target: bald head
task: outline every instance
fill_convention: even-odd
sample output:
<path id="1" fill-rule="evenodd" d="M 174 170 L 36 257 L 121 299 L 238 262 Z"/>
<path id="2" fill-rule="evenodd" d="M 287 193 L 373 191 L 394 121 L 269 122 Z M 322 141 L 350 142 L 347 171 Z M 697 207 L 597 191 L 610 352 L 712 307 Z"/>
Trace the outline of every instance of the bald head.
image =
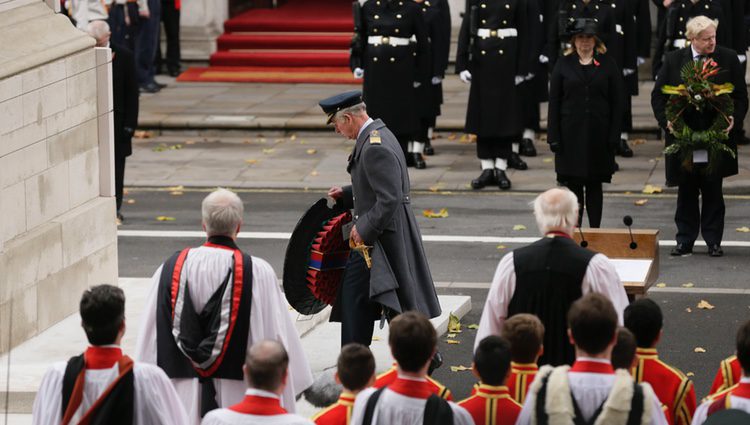
<path id="1" fill-rule="evenodd" d="M 95 38 L 97 42 L 96 47 L 107 47 L 109 43 L 110 37 L 110 28 L 107 22 L 102 20 L 95 20 L 90 22 L 87 26 L 86 32 L 94 38 Z"/>
<path id="2" fill-rule="evenodd" d="M 246 357 L 245 370 L 248 387 L 281 394 L 286 383 L 287 369 L 289 361 L 288 355 L 283 345 L 277 341 L 267 340 L 263 340 L 251 346 Z"/>
<path id="3" fill-rule="evenodd" d="M 548 190 L 537 196 L 533 203 L 534 213 L 540 232 L 543 234 L 553 231 L 560 231 L 572 235 L 573 230 L 577 223 L 578 213 L 578 201 L 576 195 L 566 188 L 554 188 Z"/>

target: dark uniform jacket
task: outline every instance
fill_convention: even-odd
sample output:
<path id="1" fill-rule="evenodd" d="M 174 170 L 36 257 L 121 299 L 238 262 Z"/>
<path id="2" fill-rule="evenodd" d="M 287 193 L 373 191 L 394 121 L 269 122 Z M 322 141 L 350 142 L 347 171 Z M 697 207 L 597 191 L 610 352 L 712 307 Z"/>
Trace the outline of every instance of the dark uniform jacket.
<path id="1" fill-rule="evenodd" d="M 623 112 L 623 100 L 622 77 L 613 60 L 607 56 L 596 55 L 590 78 L 583 70 L 576 53 L 560 58 L 554 69 L 551 78 L 548 120 L 548 143 L 559 143 L 562 150 L 555 155 L 555 170 L 559 178 L 563 176 L 586 180 L 601 181 L 609 181 L 614 171 L 614 146 L 619 142 Z"/>
<path id="2" fill-rule="evenodd" d="M 557 13 L 550 25 L 550 32 L 549 32 L 551 51 L 550 61 L 554 70 L 554 65 L 563 50 L 562 45 L 570 40 L 563 36 L 566 30 L 565 26 L 579 18 L 585 18 L 594 19 L 597 23 L 597 36 L 605 45 L 609 49 L 616 32 L 616 23 L 612 11 L 611 3 L 603 0 L 590 0 L 587 4 L 582 0 L 560 0 Z"/>
<path id="3" fill-rule="evenodd" d="M 515 81 L 515 76 L 523 76 L 527 75 L 529 62 L 527 11 L 526 0 L 467 0 L 467 11 L 464 16 L 459 35 L 456 62 L 456 73 L 469 69 L 472 75 L 465 127 L 465 131 L 483 137 L 507 137 L 520 136 L 523 130 L 519 96 Z M 475 6 L 477 10 L 477 29 L 493 31 L 515 29 L 518 36 L 499 37 L 495 36 L 481 37 L 471 33 L 471 10 Z"/>
<path id="4" fill-rule="evenodd" d="M 734 85 L 734 91 L 731 95 L 734 101 L 734 128 L 726 142 L 736 154 L 737 150 L 736 139 L 742 135 L 738 133 L 738 125 L 744 118 L 748 108 L 747 89 L 744 78 L 745 73 L 734 51 L 717 45 L 712 57 L 721 69 L 718 74 L 711 78 L 712 83 L 721 84 L 729 82 Z M 665 110 L 669 96 L 661 92 L 661 88 L 665 85 L 681 85 L 680 71 L 683 65 L 693 60 L 692 47 L 686 47 L 666 55 L 664 63 L 657 76 L 656 82 L 651 95 L 651 105 L 659 125 L 665 132 L 665 143 L 667 147 L 675 141 L 672 135 L 666 130 L 667 122 Z M 680 184 L 689 173 L 681 166 L 680 153 L 672 155 L 667 155 L 665 159 L 666 183 L 671 186 Z M 714 167 L 711 176 L 721 178 L 737 174 L 738 170 L 737 157 L 733 158 L 725 153 L 722 157 L 720 163 Z"/>
<path id="5" fill-rule="evenodd" d="M 400 136 L 409 136 L 415 134 L 419 128 L 416 95 L 414 82 L 426 81 L 429 73 L 429 47 L 425 25 L 420 6 L 410 0 L 367 0 L 361 10 L 361 23 L 355 24 L 360 42 L 359 46 L 352 49 L 350 62 L 353 69 L 358 67 L 364 69 L 363 99 L 367 105 L 368 112 L 373 116 L 382 119 L 394 133 Z M 409 45 L 401 46 L 386 44 L 373 45 L 368 42 L 368 38 L 379 36 L 405 38 L 414 40 Z"/>
<path id="6" fill-rule="evenodd" d="M 444 78 L 449 59 L 451 24 L 450 10 L 448 0 L 427 0 L 418 4 L 425 22 L 429 43 L 430 68 L 421 84 L 417 89 L 418 108 L 422 117 L 434 117 L 440 115 L 441 111 L 440 107 L 443 102 L 443 96 L 442 83 L 435 85 L 431 84 L 432 77 Z"/>
<path id="7" fill-rule="evenodd" d="M 115 157 L 126 157 L 131 155 L 132 151 L 131 139 L 138 122 L 139 102 L 139 88 L 136 80 L 134 54 L 128 49 L 119 45 L 111 44 L 113 58 L 112 62 L 113 106 L 113 114 Z"/>
<path id="8" fill-rule="evenodd" d="M 636 22 L 631 0 L 608 0 L 615 26 L 614 36 L 607 45 L 607 54 L 613 58 L 621 71 L 625 69 L 637 70 L 637 45 Z M 624 77 L 626 93 L 628 95 L 638 95 L 638 84 L 637 73 Z"/>
<path id="9" fill-rule="evenodd" d="M 424 251 L 420 231 L 410 205 L 410 184 L 404 157 L 395 137 L 381 120 L 376 120 L 363 130 L 357 140 L 347 169 L 351 175 L 352 185 L 344 188 L 344 205 L 354 209 L 354 220 L 358 231 L 366 245 L 372 246 L 372 268 L 370 272 L 370 299 L 400 313 L 409 310 L 416 310 L 435 318 L 441 312 L 430 271 Z"/>

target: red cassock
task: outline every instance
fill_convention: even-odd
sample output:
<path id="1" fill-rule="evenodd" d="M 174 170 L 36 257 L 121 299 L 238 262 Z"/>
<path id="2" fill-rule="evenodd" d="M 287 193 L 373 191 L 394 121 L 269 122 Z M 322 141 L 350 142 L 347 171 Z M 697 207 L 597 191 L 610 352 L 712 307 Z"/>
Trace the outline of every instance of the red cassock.
<path id="1" fill-rule="evenodd" d="M 722 361 L 711 388 L 709 394 L 710 395 L 716 394 L 725 390 L 735 385 L 740 381 L 741 375 L 741 367 L 737 358 L 736 355 L 730 357 L 723 360 Z"/>
<path id="2" fill-rule="evenodd" d="M 508 387 L 504 386 L 493 386 L 482 384 L 475 386 L 476 392 L 471 396 L 457 404 L 466 409 L 471 415 L 476 425 L 514 425 L 522 409 L 521 405 L 514 400 L 509 392 Z"/>
<path id="3" fill-rule="evenodd" d="M 526 364 L 511 362 L 511 370 L 507 379 L 506 384 L 511 397 L 520 404 L 523 405 L 528 391 L 538 371 L 538 367 L 537 364 L 533 363 Z"/>
<path id="4" fill-rule="evenodd" d="M 638 348 L 636 354 L 638 362 L 632 372 L 636 382 L 646 382 L 651 385 L 662 404 L 666 405 L 669 413 L 667 417 L 670 423 L 676 425 L 690 425 L 696 406 L 696 396 L 692 382 L 680 371 L 659 360 L 657 350 L 649 348 Z"/>
<path id="5" fill-rule="evenodd" d="M 391 369 L 377 376 L 376 381 L 373 387 L 380 388 L 390 385 L 397 379 L 397 370 L 395 364 Z M 451 401 L 453 400 L 451 392 L 447 387 L 428 376 L 426 378 L 428 383 L 434 394 L 439 396 L 446 400 Z"/>
<path id="6" fill-rule="evenodd" d="M 350 422 L 355 399 L 354 394 L 347 392 L 343 392 L 340 396 L 338 401 L 332 405 L 315 415 L 312 419 L 317 425 L 348 425 Z"/>

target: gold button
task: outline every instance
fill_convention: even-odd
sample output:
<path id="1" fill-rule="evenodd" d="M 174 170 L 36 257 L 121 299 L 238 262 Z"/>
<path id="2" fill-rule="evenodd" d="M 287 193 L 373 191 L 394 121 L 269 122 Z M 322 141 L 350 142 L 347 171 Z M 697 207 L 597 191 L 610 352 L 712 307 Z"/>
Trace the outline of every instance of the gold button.
<path id="1" fill-rule="evenodd" d="M 595 8 L 596 9 L 598 10 L 599 9 L 599 5 L 596 5 Z"/>
<path id="2" fill-rule="evenodd" d="M 402 15 L 401 14 L 397 14 L 396 17 L 397 19 L 401 19 L 402 17 Z"/>
<path id="3" fill-rule="evenodd" d="M 391 39 L 387 36 L 383 36 L 381 40 L 382 44 L 389 44 L 390 40 Z"/>
<path id="4" fill-rule="evenodd" d="M 572 6 L 572 9 L 576 9 L 576 5 L 574 3 Z"/>
<path id="5" fill-rule="evenodd" d="M 616 4 L 614 3 L 612 3 L 611 6 L 612 8 L 616 8 Z"/>
<path id="6" fill-rule="evenodd" d="M 507 25 L 507 21 L 505 20 L 502 21 L 503 25 Z"/>
<path id="7" fill-rule="evenodd" d="M 684 33 L 681 31 L 679 31 L 679 35 L 682 35 Z"/>
<path id="8" fill-rule="evenodd" d="M 397 27 L 394 31 L 395 33 L 399 33 L 400 31 Z"/>
<path id="9" fill-rule="evenodd" d="M 390 60 L 390 62 L 395 62 L 395 58 L 393 57 L 391 57 Z"/>
<path id="10" fill-rule="evenodd" d="M 382 3 L 380 1 L 376 1 L 376 5 L 380 6 L 379 5 Z"/>
<path id="11" fill-rule="evenodd" d="M 685 4 L 682 4 L 681 7 L 684 8 L 686 7 Z"/>
<path id="12" fill-rule="evenodd" d="M 705 9 L 709 9 L 709 5 L 705 5 Z"/>
<path id="13" fill-rule="evenodd" d="M 403 2 L 401 0 L 399 3 L 400 6 L 403 6 Z"/>
<path id="14" fill-rule="evenodd" d="M 374 15 L 374 19 L 377 20 L 380 18 L 379 15 Z"/>
<path id="15" fill-rule="evenodd" d="M 510 5 L 508 4 L 506 4 L 505 7 L 506 9 L 510 9 Z"/>
<path id="16" fill-rule="evenodd" d="M 498 37 L 502 40 L 503 38 L 504 40 L 504 36 L 503 36 Z"/>
<path id="17" fill-rule="evenodd" d="M 682 17 L 680 17 L 679 20 L 681 22 L 685 19 Z"/>
<path id="18" fill-rule="evenodd" d="M 373 57 L 373 61 L 376 62 L 378 61 L 378 58 L 377 57 Z"/>
<path id="19" fill-rule="evenodd" d="M 415 56 L 416 58 L 417 54 L 416 52 L 415 52 L 413 52 L 413 56 Z"/>
<path id="20" fill-rule="evenodd" d="M 374 28 L 373 31 L 375 33 L 379 32 L 378 31 L 378 28 Z"/>
<path id="21" fill-rule="evenodd" d="M 597 22 L 598 22 L 598 18 L 594 18 L 594 21 Z"/>
<path id="22" fill-rule="evenodd" d="M 425 12 L 428 10 L 425 8 L 423 8 L 422 11 Z"/>
<path id="23" fill-rule="evenodd" d="M 486 8 L 486 4 L 482 3 L 480 7 L 482 8 Z"/>
<path id="24" fill-rule="evenodd" d="M 501 48 L 499 51 L 500 56 L 501 55 L 505 53 L 504 52 Z"/>
<path id="25" fill-rule="evenodd" d="M 490 33 L 490 34 L 492 37 L 496 37 L 497 36 L 497 32 L 496 30 L 492 30 Z"/>
<path id="26" fill-rule="evenodd" d="M 483 55 L 487 54 L 486 53 L 486 51 L 482 50 L 481 53 Z"/>
<path id="27" fill-rule="evenodd" d="M 483 19 L 482 22 L 482 24 L 486 24 L 486 20 Z"/>

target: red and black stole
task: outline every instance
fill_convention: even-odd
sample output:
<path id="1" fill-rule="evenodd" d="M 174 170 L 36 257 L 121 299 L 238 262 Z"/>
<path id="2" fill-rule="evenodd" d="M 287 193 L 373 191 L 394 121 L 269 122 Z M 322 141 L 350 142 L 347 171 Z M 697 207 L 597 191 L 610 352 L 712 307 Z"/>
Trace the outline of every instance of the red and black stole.
<path id="1" fill-rule="evenodd" d="M 250 256 L 241 252 L 232 239 L 224 236 L 211 236 L 205 246 L 233 251 L 234 265 L 228 271 L 223 281 L 200 312 L 195 311 L 190 293 L 189 283 L 181 277 L 184 264 L 189 260 L 189 248 L 176 253 L 164 264 L 159 282 L 157 308 L 157 363 L 170 378 L 198 378 L 201 383 L 201 416 L 218 407 L 215 397 L 216 393 L 212 379 L 222 379 L 243 380 L 242 368 L 246 355 L 251 303 L 252 273 L 252 261 Z"/>
<path id="2" fill-rule="evenodd" d="M 82 403 L 85 381 L 85 373 L 87 369 L 108 369 L 117 364 L 119 368 L 119 373 L 117 377 L 88 409 L 77 423 L 79 425 L 129 425 L 133 423 L 134 389 L 133 360 L 123 355 L 119 347 L 90 347 L 84 354 L 73 357 L 69 360 L 63 377 L 62 398 L 62 406 L 63 416 L 61 424 L 66 425 L 72 424 L 71 420 Z"/>

